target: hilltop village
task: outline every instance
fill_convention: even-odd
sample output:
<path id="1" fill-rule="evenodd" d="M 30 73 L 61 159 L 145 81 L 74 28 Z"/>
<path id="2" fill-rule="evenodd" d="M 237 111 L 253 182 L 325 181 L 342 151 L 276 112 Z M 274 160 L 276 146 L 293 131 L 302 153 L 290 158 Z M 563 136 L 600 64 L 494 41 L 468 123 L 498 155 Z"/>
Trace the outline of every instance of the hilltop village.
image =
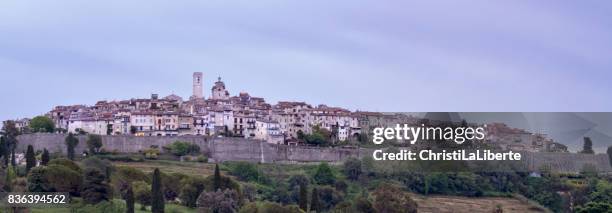
<path id="1" fill-rule="evenodd" d="M 196 71 L 193 75 L 192 95 L 186 100 L 174 94 L 163 97 L 153 93 L 150 98 L 113 101 L 99 101 L 92 106 L 82 105 L 57 106 L 45 115 L 53 120 L 56 131 L 83 134 L 151 136 L 169 136 L 196 135 L 226 137 L 241 137 L 249 139 L 263 140 L 273 144 L 298 145 L 305 142 L 304 136 L 323 131 L 332 144 L 350 144 L 350 142 L 366 142 L 374 127 L 391 126 L 399 123 L 410 124 L 418 124 L 423 119 L 399 113 L 387 113 L 356 111 L 323 105 L 313 106 L 304 102 L 281 101 L 273 105 L 268 103 L 262 97 L 254 97 L 243 91 L 233 97 L 220 76 L 210 90 L 210 96 L 204 97 L 203 82 L 204 74 Z M 545 135 L 531 133 L 524 130 L 511 128 L 504 124 L 495 123 L 486 125 L 487 141 L 495 143 L 502 149 L 533 152 L 548 151 L 567 151 L 565 146 L 554 142 Z M 27 129 L 29 119 L 15 120 L 16 128 Z M 435 121 L 427 121 L 435 126 Z"/>

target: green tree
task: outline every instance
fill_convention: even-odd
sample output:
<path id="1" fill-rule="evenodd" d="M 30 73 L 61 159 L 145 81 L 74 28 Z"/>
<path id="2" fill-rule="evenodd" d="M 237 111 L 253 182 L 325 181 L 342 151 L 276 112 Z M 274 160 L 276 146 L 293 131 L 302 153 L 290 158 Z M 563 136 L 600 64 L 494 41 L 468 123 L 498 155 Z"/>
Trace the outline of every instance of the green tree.
<path id="1" fill-rule="evenodd" d="M 301 210 L 307 211 L 308 199 L 307 191 L 307 187 L 306 184 L 302 183 L 301 182 L 299 189 L 299 206 Z"/>
<path id="2" fill-rule="evenodd" d="M 325 211 L 331 210 L 332 208 L 338 204 L 343 201 L 344 197 L 343 194 L 333 188 L 329 186 L 323 186 L 317 188 L 318 193 L 319 205 L 320 210 Z"/>
<path id="3" fill-rule="evenodd" d="M 96 169 L 87 168 L 85 172 L 84 182 L 83 189 L 81 193 L 84 201 L 90 204 L 96 204 L 102 201 L 108 201 L 110 194 L 110 188 L 105 182 L 106 176 Z"/>
<path id="4" fill-rule="evenodd" d="M 243 181 L 258 181 L 260 176 L 260 173 L 256 165 L 252 163 L 246 162 L 236 162 L 231 166 L 230 173 L 232 175 Z"/>
<path id="5" fill-rule="evenodd" d="M 592 147 L 592 139 L 591 141 L 590 137 L 584 137 L 583 141 L 584 139 L 583 150 L 579 153 L 588 154 L 594 154 L 594 151 Z"/>
<path id="6" fill-rule="evenodd" d="M 608 202 L 589 202 L 585 204 L 587 205 L 577 207 L 576 210 L 577 213 L 609 213 L 612 209 L 612 203 Z"/>
<path id="7" fill-rule="evenodd" d="M 228 212 L 237 212 L 239 207 L 240 199 L 239 193 L 235 190 L 229 189 L 224 190 L 220 190 L 212 192 L 203 192 L 198 198 L 197 204 L 201 212 L 220 213 Z"/>
<path id="8" fill-rule="evenodd" d="M 597 180 L 595 184 L 594 190 L 589 196 L 590 200 L 596 202 L 611 202 L 612 200 L 612 183 L 609 182 L 604 180 Z"/>
<path id="9" fill-rule="evenodd" d="M 200 148 L 198 145 L 186 142 L 178 141 L 176 141 L 166 147 L 167 148 L 175 155 L 178 156 L 182 156 L 190 154 L 199 154 L 200 152 Z"/>
<path id="10" fill-rule="evenodd" d="M 27 147 L 26 156 L 25 155 L 26 161 L 26 171 L 29 172 L 31 168 L 35 167 L 37 162 L 36 161 L 36 157 L 34 151 L 34 149 L 32 145 L 28 145 Z"/>
<path id="11" fill-rule="evenodd" d="M 141 204 L 141 210 L 144 211 L 146 210 L 146 206 L 147 206 L 151 204 L 151 187 L 146 182 L 142 181 L 137 181 L 133 183 L 133 188 L 136 200 Z"/>
<path id="12" fill-rule="evenodd" d="M 152 207 L 151 209 L 153 213 L 163 213 L 165 208 L 164 197 L 162 189 L 162 184 L 160 172 L 158 168 L 156 168 L 153 173 L 152 184 Z"/>
<path id="13" fill-rule="evenodd" d="M 43 116 L 35 116 L 30 122 L 29 127 L 32 132 L 54 132 L 55 128 L 55 125 L 53 121 L 49 117 Z"/>
<path id="14" fill-rule="evenodd" d="M 27 177 L 27 187 L 29 192 L 47 192 L 51 191 L 51 187 L 52 187 L 48 181 L 45 175 L 46 168 L 44 167 L 36 167 L 30 171 Z"/>
<path id="15" fill-rule="evenodd" d="M 74 160 L 75 156 L 75 148 L 78 144 L 79 142 L 77 138 L 71 133 L 69 133 L 67 137 L 65 139 L 65 143 L 67 147 L 67 155 L 68 159 L 73 160 Z"/>
<path id="16" fill-rule="evenodd" d="M 306 175 L 302 174 L 295 174 L 297 175 L 292 175 L 287 182 L 288 182 L 289 188 L 290 189 L 296 189 L 294 188 L 301 186 L 303 183 L 307 188 L 310 183 L 310 181 L 308 177 Z"/>
<path id="17" fill-rule="evenodd" d="M 221 176 L 218 165 L 217 163 L 215 166 L 215 168 L 213 182 L 213 190 L 216 191 L 221 188 Z"/>
<path id="18" fill-rule="evenodd" d="M 0 157 L 3 157 L 4 161 L 4 165 L 5 167 L 8 166 L 9 152 L 8 145 L 6 141 L 4 136 L 0 136 Z"/>
<path id="19" fill-rule="evenodd" d="M 127 213 L 134 213 L 135 209 L 135 202 L 134 193 L 131 185 L 129 185 L 125 197 L 126 207 L 127 205 L 126 212 Z"/>
<path id="20" fill-rule="evenodd" d="M 16 159 L 15 151 L 15 147 L 14 146 L 11 150 L 11 165 L 12 167 L 16 167 L 17 166 Z"/>
<path id="21" fill-rule="evenodd" d="M 10 152 L 11 156 L 11 164 L 12 166 L 16 166 L 15 157 L 15 149 L 18 142 L 16 137 L 20 134 L 19 130 L 15 127 L 15 122 L 11 120 L 9 120 L 4 122 L 4 125 L 1 132 L 3 137 L 6 144 L 6 153 Z M 8 165 L 8 157 L 5 157 L 5 165 Z"/>
<path id="22" fill-rule="evenodd" d="M 103 144 L 102 143 L 102 139 L 100 135 L 90 134 L 88 137 L 86 141 L 87 146 L 91 155 L 92 154 L 98 153 Z"/>
<path id="23" fill-rule="evenodd" d="M 354 158 L 348 158 L 344 163 L 344 173 L 348 179 L 353 180 L 357 180 L 361 174 L 362 172 L 361 164 L 361 160 Z"/>
<path id="24" fill-rule="evenodd" d="M 317 188 L 316 187 L 312 189 L 311 199 L 310 210 L 316 212 L 321 212 L 321 208 L 320 204 L 319 195 Z"/>
<path id="25" fill-rule="evenodd" d="M 182 181 L 182 185 L 180 192 L 179 197 L 182 202 L 182 204 L 191 208 L 192 208 L 196 207 L 198 196 L 203 192 L 206 187 L 206 179 L 202 178 L 189 177 Z"/>
<path id="26" fill-rule="evenodd" d="M 85 159 L 81 161 L 81 166 L 84 168 L 89 168 L 96 169 L 100 172 L 104 174 L 107 182 L 110 182 L 111 175 L 114 168 L 112 164 L 109 160 L 104 159 L 104 160 L 94 156 L 95 157 L 90 157 Z"/>
<path id="27" fill-rule="evenodd" d="M 15 123 L 14 121 L 9 120 L 4 122 L 4 125 L 2 129 L 2 134 L 4 137 L 5 141 L 9 147 L 8 150 L 13 150 L 17 143 L 17 137 L 20 133 L 18 129 L 16 128 Z"/>
<path id="28" fill-rule="evenodd" d="M 45 149 L 47 148 L 43 149 L 43 152 L 41 158 L 41 165 L 47 166 L 46 165 L 49 163 L 50 159 L 50 155 L 47 149 Z"/>
<path id="29" fill-rule="evenodd" d="M 304 138 L 306 143 L 319 146 L 327 146 L 330 144 L 330 140 L 332 137 L 332 133 L 328 130 L 324 128 L 320 128 L 319 126 L 314 126 L 312 132 L 312 134 L 305 135 Z"/>
<path id="30" fill-rule="evenodd" d="M 37 167 L 33 168 L 31 172 L 28 175 L 27 179 L 28 184 L 27 187 L 29 191 L 34 192 L 69 192 L 73 196 L 78 196 L 80 192 L 83 181 L 82 174 L 62 165 L 53 164 L 49 164 L 49 166 Z"/>
<path id="31" fill-rule="evenodd" d="M 379 212 L 393 213 L 397 212 L 398 213 L 402 212 L 415 213 L 417 212 L 417 204 L 408 194 L 404 192 L 399 188 L 389 184 L 382 184 L 373 193 L 375 198 L 374 203 L 374 208 Z"/>
<path id="32" fill-rule="evenodd" d="M 313 178 L 317 184 L 330 185 L 335 183 L 335 176 L 331 168 L 326 162 L 323 162 L 318 166 Z"/>

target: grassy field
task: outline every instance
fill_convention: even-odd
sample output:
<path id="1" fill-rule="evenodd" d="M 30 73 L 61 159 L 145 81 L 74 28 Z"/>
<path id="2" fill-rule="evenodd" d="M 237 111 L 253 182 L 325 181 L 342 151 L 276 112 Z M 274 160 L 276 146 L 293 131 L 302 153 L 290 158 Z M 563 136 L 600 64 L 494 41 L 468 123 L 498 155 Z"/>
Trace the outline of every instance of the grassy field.
<path id="1" fill-rule="evenodd" d="M 214 174 L 214 164 L 203 163 L 195 162 L 185 162 L 166 160 L 147 160 L 143 162 L 113 162 L 117 166 L 126 166 L 135 168 L 141 170 L 145 172 L 152 172 L 155 168 L 159 168 L 162 172 L 169 173 L 181 173 L 189 175 L 208 176 Z"/>
<path id="2" fill-rule="evenodd" d="M 511 212 L 549 212 L 549 211 L 539 206 L 528 201 L 516 198 L 494 197 L 482 197 L 476 198 L 456 196 L 433 196 L 411 195 L 419 205 L 418 212 L 445 212 L 488 213 L 493 212 L 498 206 L 501 207 L 504 213 Z"/>
<path id="3" fill-rule="evenodd" d="M 47 208 L 43 209 L 41 208 L 31 209 L 31 213 L 69 213 L 73 212 L 80 213 L 106 213 L 111 211 L 105 210 L 99 206 L 83 206 L 76 203 L 73 207 L 69 208 Z M 170 204 L 165 204 L 165 212 L 170 213 L 193 213 L 197 212 L 197 209 L 193 209 L 185 207 L 180 205 Z M 122 211 L 117 211 L 117 213 L 125 212 L 125 202 L 122 200 L 116 199 L 113 201 L 115 206 L 120 206 Z M 135 210 L 136 213 L 146 213 L 151 212 L 150 207 L 145 211 L 140 210 L 140 205 L 136 203 Z"/>
<path id="4" fill-rule="evenodd" d="M 142 162 L 113 162 L 114 165 L 132 167 L 147 172 L 152 172 L 155 168 L 159 168 L 162 172 L 169 173 L 181 173 L 189 175 L 206 176 L 213 175 L 215 163 L 185 162 L 166 160 L 146 160 Z M 280 164 L 261 164 L 260 167 L 265 174 L 280 178 L 287 178 L 298 173 L 312 173 L 316 167 L 316 165 L 287 164 L 278 165 Z M 226 171 L 227 165 L 225 164 L 220 164 L 221 171 Z"/>

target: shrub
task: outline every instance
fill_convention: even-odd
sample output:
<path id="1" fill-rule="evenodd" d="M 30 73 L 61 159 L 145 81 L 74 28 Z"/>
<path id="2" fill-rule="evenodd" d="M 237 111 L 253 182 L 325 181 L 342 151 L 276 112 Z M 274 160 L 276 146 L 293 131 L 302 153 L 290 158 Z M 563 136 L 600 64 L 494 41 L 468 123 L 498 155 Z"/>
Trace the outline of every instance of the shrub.
<path id="1" fill-rule="evenodd" d="M 104 174 L 106 178 L 110 178 L 111 174 L 110 174 L 113 169 L 113 166 L 111 162 L 107 160 L 103 160 L 99 158 L 95 157 L 90 157 L 81 161 L 82 164 L 85 169 L 89 168 L 98 170 L 100 172 Z"/>
<path id="2" fill-rule="evenodd" d="M 44 167 L 37 167 L 32 170 L 28 176 L 28 187 L 29 191 L 36 192 L 68 192 L 74 196 L 78 196 L 80 191 L 83 178 L 81 174 L 67 167 L 62 165 L 55 164 Z"/>
<path id="3" fill-rule="evenodd" d="M 239 211 L 239 213 L 302 213 L 305 211 L 300 210 L 298 206 L 294 205 L 283 206 L 277 203 L 269 202 L 263 202 L 258 205 L 258 203 L 251 202 L 243 206 Z"/>
<path id="4" fill-rule="evenodd" d="M 208 162 L 208 158 L 207 157 L 203 155 L 199 155 L 197 158 L 197 161 L 202 163 L 206 163 Z"/>
<path id="5" fill-rule="evenodd" d="M 377 188 L 373 194 L 375 198 L 374 203 L 374 208 L 380 212 L 390 212 L 388 213 L 400 212 L 417 213 L 417 204 L 408 194 L 404 192 L 399 188 L 389 184 L 382 184 Z"/>
<path id="6" fill-rule="evenodd" d="M 64 158 L 57 158 L 50 161 L 49 160 L 49 165 L 61 165 L 66 167 L 78 173 L 81 173 L 82 171 L 82 170 L 79 165 L 72 161 L 68 159 Z"/>
<path id="7" fill-rule="evenodd" d="M 45 176 L 45 173 L 46 167 L 37 167 L 32 169 L 28 175 L 28 191 L 33 192 L 47 192 L 51 191 L 51 187 L 47 180 Z"/>
<path id="8" fill-rule="evenodd" d="M 130 167 L 120 166 L 115 168 L 110 178 L 112 187 L 113 187 L 114 191 L 120 193 L 122 197 L 126 195 L 127 188 L 135 182 L 141 181 L 147 183 L 145 182 L 150 182 L 150 176 L 146 175 L 143 171 Z"/>
<path id="9" fill-rule="evenodd" d="M 353 209 L 355 212 L 368 213 L 372 213 L 376 212 L 372 204 L 368 199 L 366 195 L 356 198 L 353 204 Z"/>
<path id="10" fill-rule="evenodd" d="M 198 197 L 197 204 L 201 212 L 235 212 L 238 210 L 240 198 L 239 194 L 236 190 L 226 189 L 224 191 L 220 190 L 213 192 L 204 192 Z"/>
<path id="11" fill-rule="evenodd" d="M 258 181 L 260 177 L 260 173 L 256 165 L 252 163 L 246 162 L 237 162 L 230 165 L 230 174 L 234 175 L 235 176 L 239 179 L 243 181 Z"/>
<path id="12" fill-rule="evenodd" d="M 145 150 L 144 153 L 146 159 L 157 159 L 159 154 L 159 150 L 155 148 L 152 148 Z"/>
<path id="13" fill-rule="evenodd" d="M 102 202 L 95 204 L 91 204 L 83 205 L 77 209 L 72 211 L 74 212 L 79 213 L 87 213 L 108 212 L 126 212 L 126 207 L 123 203 L 119 202 L 111 201 L 102 201 Z"/>
<path id="14" fill-rule="evenodd" d="M 186 142 L 176 141 L 171 144 L 165 147 L 165 148 L 169 149 L 171 153 L 177 156 L 182 156 L 190 154 L 199 154 L 200 150 L 200 148 L 198 145 Z"/>
<path id="15" fill-rule="evenodd" d="M 192 207 L 192 208 L 197 206 L 197 201 L 198 197 L 206 187 L 207 184 L 205 179 L 201 178 L 191 177 L 187 177 L 189 178 L 186 178 L 181 181 L 181 185 L 182 185 L 179 197 L 185 206 Z"/>
<path id="16" fill-rule="evenodd" d="M 133 183 L 133 187 L 135 199 L 141 204 L 141 210 L 145 210 L 147 205 L 151 205 L 151 197 L 152 199 L 151 187 L 150 185 L 143 181 L 138 181 Z"/>
<path id="17" fill-rule="evenodd" d="M 111 161 L 130 162 L 143 162 L 144 160 L 145 159 L 141 156 L 123 155 L 98 155 L 100 156 L 95 156 L 101 159 L 105 159 Z"/>
<path id="18" fill-rule="evenodd" d="M 171 201 L 175 200 L 178 196 L 181 190 L 181 184 L 182 180 L 188 178 L 186 175 L 179 173 L 172 173 L 168 174 L 166 173 L 160 172 L 163 188 L 163 192 L 165 200 Z"/>
<path id="19" fill-rule="evenodd" d="M 122 166 L 118 166 L 120 167 L 116 167 L 115 171 L 113 174 L 113 179 L 114 179 L 130 183 L 138 181 L 149 182 L 151 181 L 149 176 L 146 174 L 141 170 L 132 167 Z"/>

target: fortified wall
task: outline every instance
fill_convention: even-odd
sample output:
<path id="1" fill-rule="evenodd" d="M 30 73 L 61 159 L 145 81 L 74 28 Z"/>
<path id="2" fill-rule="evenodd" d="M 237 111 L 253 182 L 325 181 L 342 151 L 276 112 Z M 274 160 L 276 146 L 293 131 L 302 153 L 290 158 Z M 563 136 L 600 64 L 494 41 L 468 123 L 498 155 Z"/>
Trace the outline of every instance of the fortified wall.
<path id="1" fill-rule="evenodd" d="M 332 162 L 339 162 L 350 157 L 360 158 L 364 156 L 370 156 L 373 150 L 367 149 L 331 148 L 292 146 L 269 144 L 263 141 L 240 138 L 226 138 L 195 136 L 144 136 L 140 137 L 123 135 L 115 136 L 101 136 L 103 144 L 102 148 L 108 151 L 123 153 L 134 153 L 157 146 L 163 152 L 163 147 L 177 141 L 189 142 L 200 146 L 201 150 L 210 153 L 210 157 L 216 161 L 244 161 L 270 163 L 277 162 L 319 162 L 323 161 Z M 598 171 L 612 172 L 612 168 L 610 165 L 608 155 L 604 154 L 591 155 L 587 154 L 565 153 L 523 153 L 524 161 L 530 171 L 536 171 L 546 165 L 553 170 L 563 172 L 580 172 L 586 163 L 595 166 Z M 33 145 L 36 150 L 47 149 L 51 152 L 66 153 L 66 146 L 64 142 L 66 134 L 59 134 L 40 133 L 36 134 L 19 135 L 17 152 L 25 152 L 27 145 Z M 87 136 L 77 135 L 79 143 L 75 149 L 76 153 L 81 153 L 86 150 L 86 142 Z"/>
<path id="2" fill-rule="evenodd" d="M 163 152 L 162 147 L 166 146 L 176 141 L 183 141 L 199 145 L 202 151 L 210 153 L 210 157 L 217 161 L 242 161 L 263 162 L 267 163 L 283 161 L 284 162 L 315 162 L 326 161 L 330 162 L 341 161 L 351 156 L 359 157 L 361 153 L 356 149 L 304 147 L 268 144 L 264 141 L 240 138 L 204 137 L 206 136 L 145 136 L 139 137 L 135 136 L 119 135 L 114 136 L 101 135 L 104 150 L 112 152 L 125 153 L 135 153 L 153 147 L 157 147 Z M 16 152 L 25 152 L 28 145 L 33 145 L 35 150 L 41 150 L 45 148 L 51 152 L 55 152 L 66 153 L 67 148 L 64 141 L 67 135 L 63 134 L 38 133 L 18 136 L 18 146 Z M 87 150 L 86 139 L 87 141 L 87 135 L 75 135 L 79 142 L 75 149 L 76 154 Z"/>

